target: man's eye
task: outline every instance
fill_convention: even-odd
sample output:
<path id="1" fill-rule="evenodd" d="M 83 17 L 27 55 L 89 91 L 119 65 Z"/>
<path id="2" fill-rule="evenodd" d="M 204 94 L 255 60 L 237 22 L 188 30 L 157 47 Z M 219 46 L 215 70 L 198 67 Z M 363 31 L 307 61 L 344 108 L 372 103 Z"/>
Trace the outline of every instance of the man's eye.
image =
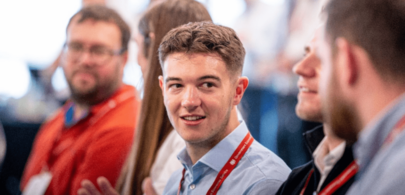
<path id="1" fill-rule="evenodd" d="M 202 87 L 206 88 L 210 88 L 214 86 L 212 83 L 205 82 L 207 83 L 203 83 L 202 86 Z"/>
<path id="2" fill-rule="evenodd" d="M 79 52 L 83 50 L 83 48 L 81 44 L 76 44 L 72 43 L 68 45 L 68 49 L 71 51 L 75 52 Z"/>
<path id="3" fill-rule="evenodd" d="M 183 86 L 180 84 L 171 84 L 170 83 L 169 88 L 179 88 Z"/>
<path id="4" fill-rule="evenodd" d="M 98 55 L 103 55 L 107 53 L 107 49 L 106 48 L 98 47 L 94 47 L 96 48 L 92 48 L 91 51 L 93 54 Z"/>

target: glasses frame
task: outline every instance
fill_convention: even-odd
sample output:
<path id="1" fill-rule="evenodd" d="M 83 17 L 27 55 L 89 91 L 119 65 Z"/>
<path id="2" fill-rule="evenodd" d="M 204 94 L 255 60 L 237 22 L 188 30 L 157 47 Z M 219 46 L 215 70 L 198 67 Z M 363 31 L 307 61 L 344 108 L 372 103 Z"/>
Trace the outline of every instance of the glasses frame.
<path id="1" fill-rule="evenodd" d="M 116 50 L 111 49 L 107 47 L 99 45 L 95 45 L 88 47 L 84 47 L 83 44 L 77 43 L 81 47 L 74 49 L 73 43 L 69 43 L 65 42 L 63 46 L 63 52 L 66 58 L 66 60 L 73 61 L 79 60 L 83 55 L 86 52 L 88 52 L 90 57 L 93 62 L 99 66 L 106 64 L 110 59 L 114 56 L 122 55 L 123 54 L 125 50 L 123 48 Z M 98 53 L 97 49 L 101 49 L 102 53 Z"/>

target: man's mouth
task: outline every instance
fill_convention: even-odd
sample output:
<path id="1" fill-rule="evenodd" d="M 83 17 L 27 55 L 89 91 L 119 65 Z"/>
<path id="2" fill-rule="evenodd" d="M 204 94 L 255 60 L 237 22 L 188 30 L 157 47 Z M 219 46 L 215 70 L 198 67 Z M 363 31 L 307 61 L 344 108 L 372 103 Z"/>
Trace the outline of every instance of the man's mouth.
<path id="1" fill-rule="evenodd" d="M 184 117 L 180 117 L 183 119 L 189 121 L 195 121 L 206 118 L 205 116 L 186 116 Z"/>
<path id="2" fill-rule="evenodd" d="M 301 87 L 299 88 L 300 92 L 305 92 L 310 93 L 308 92 L 315 93 L 317 92 L 313 90 L 308 89 L 310 88 L 305 87 Z"/>

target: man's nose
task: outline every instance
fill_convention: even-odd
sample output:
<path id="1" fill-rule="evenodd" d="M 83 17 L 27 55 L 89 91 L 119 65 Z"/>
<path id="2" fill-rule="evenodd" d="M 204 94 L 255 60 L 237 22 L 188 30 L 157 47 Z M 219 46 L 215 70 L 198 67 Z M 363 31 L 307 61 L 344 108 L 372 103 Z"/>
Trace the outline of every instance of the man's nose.
<path id="1" fill-rule="evenodd" d="M 91 51 L 86 50 L 82 52 L 78 59 L 79 63 L 85 66 L 89 66 L 87 67 L 93 66 L 95 65 L 95 61 L 91 53 L 89 52 Z"/>
<path id="2" fill-rule="evenodd" d="M 311 63 L 315 63 L 314 60 L 311 60 L 310 56 L 306 56 L 300 61 L 294 65 L 293 70 L 294 73 L 300 76 L 309 77 L 313 77 L 315 74 L 315 70 Z"/>
<path id="3" fill-rule="evenodd" d="M 188 87 L 185 92 L 182 99 L 181 106 L 187 109 L 188 110 L 192 110 L 196 108 L 201 105 L 201 100 L 199 96 L 198 89 L 197 89 L 194 87 Z"/>

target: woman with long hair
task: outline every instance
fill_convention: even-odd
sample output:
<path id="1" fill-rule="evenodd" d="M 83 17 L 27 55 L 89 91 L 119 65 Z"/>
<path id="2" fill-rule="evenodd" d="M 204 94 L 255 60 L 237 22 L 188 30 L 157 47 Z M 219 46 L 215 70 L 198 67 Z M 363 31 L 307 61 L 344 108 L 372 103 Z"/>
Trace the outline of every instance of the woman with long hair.
<path id="1" fill-rule="evenodd" d="M 136 41 L 138 45 L 138 63 L 141 67 L 144 79 L 144 90 L 140 114 L 133 147 L 127 161 L 122 170 L 121 175 L 117 183 L 116 188 L 121 194 L 130 194 L 139 195 L 143 194 L 142 189 L 142 183 L 145 178 L 151 177 L 153 187 L 157 194 L 161 194 L 167 181 L 170 177 L 171 173 L 182 167 L 176 156 L 185 145 L 184 142 L 171 125 L 164 106 L 162 93 L 158 81 L 158 77 L 162 72 L 158 57 L 158 48 L 161 41 L 167 32 L 176 27 L 191 22 L 208 21 L 212 20 L 206 8 L 200 3 L 194 0 L 166 0 L 150 7 L 140 20 L 138 27 L 139 32 L 136 36 Z M 90 191 L 97 189 L 89 182 L 84 181 L 82 184 L 83 188 L 79 190 L 79 194 L 94 194 Z M 102 190 L 111 185 L 102 177 L 97 180 L 99 185 Z"/>

